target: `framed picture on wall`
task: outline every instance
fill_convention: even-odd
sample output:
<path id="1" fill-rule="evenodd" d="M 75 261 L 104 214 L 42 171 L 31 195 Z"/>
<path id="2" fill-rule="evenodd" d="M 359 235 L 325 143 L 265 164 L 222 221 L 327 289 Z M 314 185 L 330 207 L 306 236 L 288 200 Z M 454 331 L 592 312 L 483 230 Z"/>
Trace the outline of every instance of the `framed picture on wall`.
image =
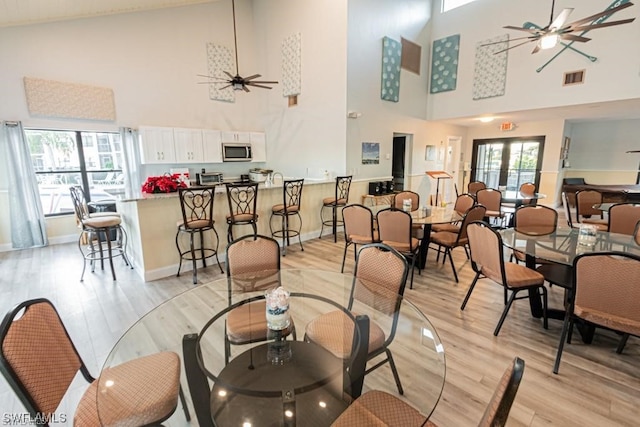
<path id="1" fill-rule="evenodd" d="M 362 142 L 362 164 L 379 164 L 380 143 L 372 142 Z"/>

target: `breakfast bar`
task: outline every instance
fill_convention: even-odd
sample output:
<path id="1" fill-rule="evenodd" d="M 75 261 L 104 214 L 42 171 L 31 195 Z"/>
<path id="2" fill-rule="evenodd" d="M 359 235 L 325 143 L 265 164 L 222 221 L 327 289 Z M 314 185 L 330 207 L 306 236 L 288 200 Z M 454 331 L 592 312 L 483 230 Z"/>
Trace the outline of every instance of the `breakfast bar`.
<path id="1" fill-rule="evenodd" d="M 122 218 L 122 222 L 128 234 L 128 242 L 127 253 L 140 276 L 146 281 L 151 281 L 177 274 L 179 258 L 176 248 L 176 238 L 177 224 L 182 219 L 178 193 L 157 193 L 151 194 L 139 193 L 122 197 L 117 202 L 117 209 Z M 319 180 L 305 179 L 301 206 L 302 228 L 301 232 L 302 240 L 317 238 L 321 223 L 319 213 L 322 199 L 333 194 L 335 184 L 335 180 Z M 269 224 L 272 206 L 283 203 L 282 182 L 271 184 L 261 183 L 259 187 L 257 206 L 258 216 L 258 234 L 271 235 Z M 217 247 L 222 255 L 226 246 L 226 219 L 229 209 L 224 185 L 219 185 L 215 192 L 214 209 L 215 227 L 221 239 Z M 359 200 L 362 194 L 366 193 L 366 182 L 354 183 L 350 199 Z M 248 225 L 245 232 L 241 227 L 233 231 L 236 237 L 253 232 Z M 183 269 L 187 271 L 192 267 L 187 262 Z M 273 218 L 275 228 L 279 218 Z"/>

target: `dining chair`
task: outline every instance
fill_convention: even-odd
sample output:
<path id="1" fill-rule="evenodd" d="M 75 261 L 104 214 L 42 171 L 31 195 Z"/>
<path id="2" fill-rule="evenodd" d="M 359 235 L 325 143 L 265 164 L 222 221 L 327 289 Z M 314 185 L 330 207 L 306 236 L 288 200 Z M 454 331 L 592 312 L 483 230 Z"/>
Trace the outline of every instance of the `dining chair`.
<path id="1" fill-rule="evenodd" d="M 518 292 L 531 290 L 541 293 L 543 301 L 543 317 L 544 329 L 548 328 L 547 315 L 547 292 L 544 286 L 544 276 L 534 270 L 521 265 L 504 261 L 503 244 L 500 234 L 484 221 L 474 221 L 468 225 L 467 230 L 469 241 L 472 268 L 476 274 L 461 306 L 461 310 L 464 310 L 477 282 L 482 277 L 487 278 L 504 287 L 508 291 L 512 291 L 494 332 L 494 336 L 497 336 L 514 300 L 533 297 L 528 294 L 524 297 L 517 297 Z"/>
<path id="2" fill-rule="evenodd" d="M 457 196 L 456 201 L 454 205 L 454 211 L 463 216 L 470 208 L 476 204 L 476 200 L 474 196 L 468 193 L 464 193 Z M 457 223 L 437 224 L 433 224 L 430 229 L 434 232 L 444 231 L 448 231 L 456 233 L 460 231 L 460 226 L 459 221 Z"/>
<path id="3" fill-rule="evenodd" d="M 278 242 L 271 237 L 260 235 L 248 235 L 235 240 L 228 245 L 226 250 L 227 256 L 226 270 L 228 287 L 228 305 L 234 304 L 234 297 L 278 287 L 280 283 L 280 248 Z M 231 357 L 231 345 L 241 345 L 265 341 L 269 338 L 269 330 L 265 316 L 266 308 L 265 300 L 260 300 L 241 305 L 229 312 L 226 319 L 225 348 L 225 365 Z M 285 336 L 292 334 L 295 340 L 295 327 L 293 323 L 281 333 Z"/>
<path id="4" fill-rule="evenodd" d="M 536 191 L 536 187 L 534 183 L 528 182 L 524 182 L 526 183 L 521 184 L 519 188 L 519 192 L 524 195 L 535 195 Z M 523 205 L 531 204 L 532 203 L 532 199 L 528 199 L 524 198 L 521 203 Z"/>
<path id="5" fill-rule="evenodd" d="M 640 336 L 640 285 L 640 256 L 624 252 L 613 252 L 588 253 L 577 256 L 573 262 L 574 282 L 573 295 L 569 295 L 563 326 L 553 370 L 554 374 L 558 373 L 565 342 L 570 343 L 574 320 L 579 319 L 620 332 L 624 334 L 618 346 L 618 354 L 622 351 L 628 337 L 626 334 Z"/>
<path id="6" fill-rule="evenodd" d="M 345 207 L 342 212 L 344 221 L 345 237 L 345 244 L 341 269 L 341 272 L 344 272 L 345 261 L 349 246 L 353 245 L 354 251 L 354 261 L 356 258 L 358 245 L 363 245 L 373 243 L 378 241 L 378 231 L 374 229 L 374 216 L 370 209 L 363 205 L 359 204 L 350 204 Z"/>
<path id="7" fill-rule="evenodd" d="M 529 235 L 546 235 L 554 233 L 557 227 L 558 215 L 557 210 L 541 205 L 524 205 L 515 210 L 514 216 L 514 227 L 517 232 L 523 233 Z M 511 258 L 515 259 L 517 263 L 526 261 L 526 256 L 523 252 L 513 249 Z M 536 259 L 536 264 L 547 263 L 547 261 L 540 259 Z"/>
<path id="8" fill-rule="evenodd" d="M 324 226 L 331 226 L 334 238 L 334 243 L 337 242 L 337 227 L 344 224 L 342 219 L 338 219 L 338 209 L 347 205 L 348 201 L 352 176 L 341 176 L 336 177 L 333 197 L 324 198 L 320 213 L 321 221 L 321 230 L 319 238 L 321 238 Z M 331 210 L 332 217 L 328 220 L 324 219 L 323 214 L 326 208 Z"/>
<path id="9" fill-rule="evenodd" d="M 116 279 L 116 275 L 113 260 L 113 256 L 121 256 L 127 266 L 133 267 L 126 254 L 127 236 L 121 225 L 122 221 L 119 214 L 111 212 L 90 213 L 84 191 L 81 186 L 73 186 L 69 188 L 76 218 L 82 231 L 78 240 L 78 248 L 84 259 L 80 281 L 83 281 L 86 268 L 87 260 L 91 263 L 93 273 L 96 261 L 100 261 L 102 270 L 104 267 L 104 261 L 108 259 L 114 282 Z M 88 245 L 86 250 L 82 250 L 84 245 Z M 103 246 L 106 242 L 106 255 Z M 118 251 L 115 255 L 114 250 Z"/>
<path id="10" fill-rule="evenodd" d="M 603 201 L 603 196 L 601 192 L 594 190 L 581 190 L 576 192 L 576 218 L 578 223 L 593 224 L 601 231 L 608 231 L 608 222 L 604 218 L 604 212 L 599 209 L 595 209 L 593 206 L 597 204 L 601 204 Z M 595 215 L 598 218 L 590 218 Z"/>
<path id="11" fill-rule="evenodd" d="M 302 218 L 300 214 L 301 201 L 304 179 L 299 179 L 295 180 L 285 180 L 283 183 L 282 193 L 283 197 L 283 203 L 272 206 L 271 215 L 269 223 L 272 237 L 282 237 L 282 251 L 284 257 L 286 254 L 286 249 L 290 244 L 290 238 L 297 236 L 299 240 L 301 251 L 304 251 L 301 239 Z M 281 228 L 274 231 L 272 224 L 273 217 L 281 217 Z M 292 227 L 290 222 L 290 218 L 296 216 L 298 219 L 298 225 L 297 229 Z"/>
<path id="12" fill-rule="evenodd" d="M 410 266 L 411 270 L 410 289 L 412 289 L 414 272 L 414 267 L 418 265 L 419 274 L 422 274 L 419 266 L 416 261 L 420 255 L 420 243 L 419 239 L 413 236 L 413 224 L 411 214 L 392 207 L 379 211 L 376 215 L 376 220 L 378 227 L 378 237 L 379 241 L 391 247 L 400 253 L 411 262 Z"/>
<path id="13" fill-rule="evenodd" d="M 379 361 L 373 366 L 365 370 L 365 375 L 389 362 L 391 370 L 399 393 L 403 395 L 403 390 L 393 357 L 389 347 L 394 338 L 398 324 L 399 312 L 408 274 L 408 263 L 403 255 L 391 247 L 383 243 L 375 243 L 362 246 L 358 252 L 353 281 L 347 309 L 355 313 L 368 315 L 370 319 L 367 360 L 369 361 L 383 354 L 384 359 Z M 308 323 L 305 332 L 305 340 L 320 345 L 337 357 L 346 360 L 352 353 L 353 333 L 342 325 L 353 323 L 343 311 L 337 310 L 319 316 Z M 374 321 L 386 317 L 391 320 L 389 329 L 385 330 Z M 346 331 L 341 334 L 335 332 L 340 330 Z"/>
<path id="14" fill-rule="evenodd" d="M 437 245 L 437 262 L 441 253 L 443 254 L 443 264 L 445 263 L 447 256 L 450 262 L 456 283 L 460 282 L 459 281 L 452 255 L 452 250 L 458 247 L 466 248 L 468 244 L 467 229 L 468 224 L 474 221 L 480 221 L 486 216 L 486 208 L 481 205 L 475 205 L 468 210 L 462 220 L 460 228 L 457 232 L 447 231 L 436 232 L 431 234 L 430 238 L 430 242 Z"/>
<path id="15" fill-rule="evenodd" d="M 418 193 L 408 190 L 404 190 L 394 195 L 392 206 L 398 209 L 403 210 L 405 209 L 403 204 L 405 200 L 410 200 L 411 206 L 409 212 L 413 212 L 417 211 L 420 207 L 420 197 Z M 412 224 L 412 236 L 418 239 L 422 239 L 424 236 L 424 226 L 421 224 Z"/>
<path id="16" fill-rule="evenodd" d="M 629 203 L 613 204 L 609 209 L 608 227 L 608 231 L 612 233 L 617 233 L 621 234 L 634 235 L 636 225 L 640 219 L 640 205 L 639 205 Z"/>
<path id="17" fill-rule="evenodd" d="M 369 390 L 356 399 L 331 425 L 331 427 L 378 426 L 390 426 L 397 427 L 416 426 L 437 427 L 437 425 L 429 420 L 418 410 L 404 401 L 384 391 L 378 390 Z M 493 427 L 505 425 L 524 373 L 525 363 L 523 359 L 516 357 L 505 371 L 492 396 L 478 425 L 480 427 Z"/>
<path id="18" fill-rule="evenodd" d="M 486 189 L 487 188 L 485 183 L 481 181 L 473 181 L 468 183 L 468 193 L 475 196 L 478 191 L 482 189 Z"/>
<path id="19" fill-rule="evenodd" d="M 215 186 L 205 186 L 201 187 L 178 188 L 178 193 L 182 216 L 182 220 L 178 222 L 175 240 L 180 259 L 178 271 L 176 275 L 179 278 L 183 260 L 192 260 L 192 278 L 193 284 L 197 284 L 197 261 L 201 260 L 202 266 L 206 268 L 206 259 L 215 256 L 220 272 L 223 273 L 218 256 L 219 238 L 213 217 Z M 207 247 L 204 234 L 211 230 L 215 235 L 215 246 Z M 189 238 L 189 248 L 183 251 L 180 245 L 180 234 L 187 234 Z M 194 238 L 195 234 L 199 236 L 199 246 L 195 247 Z"/>
<path id="20" fill-rule="evenodd" d="M 487 188 L 476 191 L 476 197 L 477 203 L 486 207 L 485 220 L 490 223 L 492 219 L 497 220 L 496 227 L 503 228 L 505 215 L 502 209 L 502 194 L 499 190 Z"/>
<path id="21" fill-rule="evenodd" d="M 227 234 L 227 239 L 229 243 L 234 240 L 233 233 L 233 226 L 237 226 L 250 225 L 253 229 L 253 234 L 257 236 L 257 222 L 258 220 L 257 207 L 258 183 L 225 183 L 226 190 L 229 209 L 229 213 L 226 218 L 228 227 Z"/>
<path id="22" fill-rule="evenodd" d="M 157 425 L 171 416 L 175 410 L 180 396 L 186 419 L 191 420 L 180 385 L 180 357 L 174 352 L 162 352 L 137 358 L 119 365 L 103 369 L 100 379 L 92 377 L 71 339 L 56 309 L 48 299 L 40 298 L 22 302 L 8 312 L 0 325 L 0 370 L 7 381 L 33 419 L 55 413 L 79 371 L 89 384 L 81 398 L 75 412 L 73 422 L 74 426 L 123 425 Z M 104 384 L 104 378 L 113 384 L 108 393 L 100 389 Z"/>
<path id="23" fill-rule="evenodd" d="M 567 224 L 570 228 L 578 228 L 579 226 L 575 224 L 574 224 L 572 216 L 571 209 L 568 196 L 566 192 L 562 192 L 561 195 L 564 212 L 566 218 Z"/>

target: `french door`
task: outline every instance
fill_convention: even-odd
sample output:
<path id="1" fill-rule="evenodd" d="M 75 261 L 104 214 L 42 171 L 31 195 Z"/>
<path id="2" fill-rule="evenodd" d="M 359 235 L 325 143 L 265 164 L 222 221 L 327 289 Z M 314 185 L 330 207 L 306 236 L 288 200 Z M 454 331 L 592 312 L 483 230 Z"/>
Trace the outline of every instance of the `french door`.
<path id="1" fill-rule="evenodd" d="M 473 147 L 473 159 L 471 175 L 471 181 L 483 181 L 489 188 L 506 187 L 507 190 L 518 190 L 523 183 L 532 182 L 539 188 L 540 172 L 543 158 L 544 136 L 508 138 L 474 140 Z"/>

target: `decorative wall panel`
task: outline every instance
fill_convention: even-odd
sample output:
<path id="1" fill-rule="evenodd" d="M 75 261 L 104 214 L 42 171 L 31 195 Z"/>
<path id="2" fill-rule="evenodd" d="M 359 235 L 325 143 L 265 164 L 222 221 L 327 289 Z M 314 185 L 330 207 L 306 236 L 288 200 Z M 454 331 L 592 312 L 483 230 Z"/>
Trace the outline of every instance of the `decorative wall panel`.
<path id="1" fill-rule="evenodd" d="M 505 34 L 500 36 L 478 42 L 476 46 L 474 79 L 472 92 L 474 101 L 475 100 L 505 95 L 508 51 L 499 52 L 509 47 L 509 35 Z"/>
<path id="2" fill-rule="evenodd" d="M 217 45 L 211 43 L 207 43 L 208 75 L 212 77 L 213 83 L 209 84 L 209 96 L 211 100 L 230 102 L 235 102 L 235 94 L 232 87 L 222 88 L 228 85 L 222 80 L 229 78 L 224 72 L 228 72 L 234 75 L 236 70 L 231 50 L 225 46 Z M 215 81 L 220 80 L 220 82 Z"/>
<path id="3" fill-rule="evenodd" d="M 80 84 L 55 81 L 36 78 L 25 77 L 24 82 L 27 104 L 30 114 L 36 116 L 82 119 L 93 120 L 114 121 L 116 117 L 114 95 L 113 89 Z"/>
<path id="4" fill-rule="evenodd" d="M 286 38 L 282 44 L 282 77 L 283 97 L 298 95 L 301 93 L 301 34 L 297 33 Z"/>
<path id="5" fill-rule="evenodd" d="M 400 73 L 402 48 L 401 43 L 388 37 L 383 37 L 382 63 L 381 76 L 381 99 L 394 102 L 399 102 L 400 80 Z"/>
<path id="6" fill-rule="evenodd" d="M 430 93 L 437 93 L 455 90 L 457 83 L 457 76 L 458 60 L 460 41 L 460 35 L 458 34 L 433 41 Z"/>
<path id="7" fill-rule="evenodd" d="M 421 58 L 421 53 L 422 47 L 418 44 L 404 38 L 401 38 L 402 49 L 402 53 L 401 64 L 402 68 L 406 70 L 414 73 L 420 76 Z"/>

